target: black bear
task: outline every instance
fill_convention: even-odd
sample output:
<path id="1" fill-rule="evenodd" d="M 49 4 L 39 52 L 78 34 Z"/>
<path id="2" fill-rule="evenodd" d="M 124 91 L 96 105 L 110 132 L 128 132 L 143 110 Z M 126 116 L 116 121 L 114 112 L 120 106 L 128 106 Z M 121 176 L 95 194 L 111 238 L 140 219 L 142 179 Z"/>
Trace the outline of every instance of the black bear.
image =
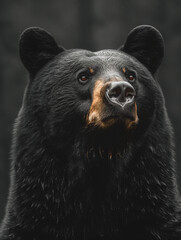
<path id="1" fill-rule="evenodd" d="M 20 56 L 24 65 L 28 70 L 30 78 L 25 93 L 22 106 L 15 123 L 11 156 L 12 160 L 11 173 L 11 183 L 5 217 L 1 227 L 0 240 L 126 240 L 181 240 L 181 215 L 180 200 L 177 188 L 174 166 L 174 148 L 172 128 L 166 111 L 164 99 L 160 86 L 155 76 L 164 54 L 164 46 L 163 39 L 158 30 L 151 26 L 144 25 L 131 30 L 123 46 L 117 50 L 104 50 L 96 52 L 79 49 L 66 50 L 58 45 L 50 34 L 40 28 L 28 28 L 20 37 Z"/>

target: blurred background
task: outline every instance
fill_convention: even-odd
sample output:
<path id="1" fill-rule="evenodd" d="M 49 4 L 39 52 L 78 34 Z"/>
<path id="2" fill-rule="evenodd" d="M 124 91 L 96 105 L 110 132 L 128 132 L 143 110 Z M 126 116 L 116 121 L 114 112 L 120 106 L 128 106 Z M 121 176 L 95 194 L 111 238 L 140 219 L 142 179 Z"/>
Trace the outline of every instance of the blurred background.
<path id="1" fill-rule="evenodd" d="M 165 40 L 165 47 L 166 49 L 165 58 L 158 75 L 159 81 L 161 85 L 166 99 L 166 103 L 170 117 L 174 126 L 177 151 L 177 172 L 180 192 L 181 190 L 181 0 L 175 0 L 110 0 L 49 0 L 1 0 L 0 3 L 0 222 L 4 214 L 9 185 L 10 151 L 12 132 L 14 120 L 21 105 L 24 89 L 27 82 L 27 73 L 22 64 L 19 58 L 18 49 L 18 40 L 21 33 L 24 29 L 33 26 L 40 26 L 51 32 L 59 44 L 67 48 L 85 48 L 91 50 L 98 50 L 106 48 L 111 48 L 115 49 L 122 45 L 129 31 L 134 27 L 141 24 L 149 24 L 154 26 L 160 30 Z"/>

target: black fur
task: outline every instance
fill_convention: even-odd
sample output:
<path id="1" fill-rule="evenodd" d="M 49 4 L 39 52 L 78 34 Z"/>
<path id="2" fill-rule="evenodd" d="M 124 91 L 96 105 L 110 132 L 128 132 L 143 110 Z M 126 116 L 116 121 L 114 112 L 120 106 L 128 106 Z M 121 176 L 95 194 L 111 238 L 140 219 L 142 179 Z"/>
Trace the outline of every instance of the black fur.
<path id="1" fill-rule="evenodd" d="M 129 34 L 122 50 L 135 57 L 149 69 L 151 73 L 155 73 L 161 63 L 164 53 L 164 48 L 163 39 L 159 31 L 154 28 L 155 27 L 144 25 L 140 26 L 139 26 L 131 31 Z"/>
<path id="2" fill-rule="evenodd" d="M 23 32 L 20 38 L 19 48 L 20 52 L 20 56 L 24 65 L 28 70 L 33 78 L 38 71 L 38 70 L 43 67 L 46 63 L 52 59 L 59 53 L 65 50 L 64 49 L 64 48 L 58 46 L 53 37 L 47 32 L 40 28 L 33 27 L 28 29 Z"/>
<path id="3" fill-rule="evenodd" d="M 11 184 L 5 218 L 1 227 L 0 240 L 82 240 L 117 240 L 181 240 L 181 221 L 180 200 L 177 188 L 174 169 L 174 148 L 172 128 L 168 118 L 163 95 L 158 82 L 153 77 L 161 61 L 163 54 L 163 41 L 159 32 L 150 26 L 141 26 L 132 31 L 121 51 L 111 50 L 105 50 L 95 53 L 84 50 L 69 50 L 59 49 L 51 36 L 42 30 L 32 28 L 24 32 L 20 45 L 21 58 L 31 77 L 25 93 L 22 107 L 17 117 L 14 129 L 12 151 Z M 136 92 L 136 99 L 139 121 L 138 125 L 130 130 L 125 129 L 121 121 L 106 129 L 92 126 L 87 127 L 85 117 L 88 112 L 92 102 L 92 94 L 95 82 L 100 78 L 105 79 L 113 73 L 120 76 L 125 81 L 129 81 L 121 70 L 124 66 L 136 72 L 136 80 L 132 84 Z M 85 85 L 79 82 L 79 74 L 91 67 L 95 72 L 89 76 L 89 80 Z M 150 42 L 147 37 L 151 36 Z"/>

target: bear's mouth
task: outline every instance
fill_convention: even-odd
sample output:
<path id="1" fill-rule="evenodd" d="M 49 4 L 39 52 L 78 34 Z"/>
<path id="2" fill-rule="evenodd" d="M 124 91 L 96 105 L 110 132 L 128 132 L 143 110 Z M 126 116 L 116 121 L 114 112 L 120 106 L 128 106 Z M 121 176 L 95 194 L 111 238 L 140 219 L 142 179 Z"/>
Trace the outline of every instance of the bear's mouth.
<path id="1" fill-rule="evenodd" d="M 100 120 L 105 123 L 109 121 L 114 121 L 112 120 L 117 121 L 125 121 L 126 119 L 130 119 L 130 121 L 134 121 L 135 120 L 135 116 L 134 118 L 133 114 L 129 114 L 129 116 L 127 113 L 127 115 L 122 112 L 118 115 L 109 115 L 109 114 L 106 116 L 101 117 Z"/>
<path id="2" fill-rule="evenodd" d="M 94 91 L 93 94 L 93 100 L 88 114 L 86 118 L 87 124 L 93 126 L 97 126 L 101 128 L 108 128 L 116 123 L 124 124 L 127 129 L 128 129 L 138 124 L 137 107 L 137 105 L 135 99 L 135 92 L 132 86 L 125 84 L 129 92 L 128 95 L 126 92 L 124 96 L 119 96 L 119 89 L 109 89 L 109 83 L 104 83 L 101 81 L 97 81 L 95 85 Z M 109 90 L 111 93 L 108 94 Z M 119 86 L 117 82 L 115 83 Z"/>
<path id="3" fill-rule="evenodd" d="M 104 127 L 108 127 L 116 123 L 124 124 L 126 128 L 130 128 L 137 125 L 138 124 L 137 107 L 135 100 L 134 102 L 128 106 L 123 107 L 118 105 L 119 106 L 115 105 L 110 111 L 110 108 L 108 107 L 104 107 L 104 112 L 102 113 L 100 113 L 100 119 L 99 119 Z M 115 111 L 116 113 L 116 114 L 114 113 Z"/>

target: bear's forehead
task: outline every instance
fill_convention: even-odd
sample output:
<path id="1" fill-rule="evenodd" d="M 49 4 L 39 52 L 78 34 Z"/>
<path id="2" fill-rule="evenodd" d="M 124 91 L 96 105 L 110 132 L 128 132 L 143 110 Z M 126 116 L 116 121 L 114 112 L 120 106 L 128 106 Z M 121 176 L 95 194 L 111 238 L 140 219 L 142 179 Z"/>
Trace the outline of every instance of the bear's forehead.
<path id="1" fill-rule="evenodd" d="M 93 52 L 85 50 L 80 50 L 76 49 L 78 50 L 69 51 L 67 55 L 67 57 L 69 57 L 73 59 L 75 58 L 76 59 L 97 59 L 99 58 L 106 61 L 106 60 L 118 58 L 118 59 L 123 58 L 128 59 L 128 55 L 120 51 L 114 50 L 103 50 L 95 52 Z"/>
<path id="2" fill-rule="evenodd" d="M 93 52 L 85 50 L 71 50 L 66 53 L 65 58 L 66 62 L 68 62 L 74 64 L 96 64 L 97 66 L 100 65 L 110 65 L 108 66 L 119 64 L 129 64 L 134 65 L 135 60 L 130 56 L 126 54 L 123 52 L 115 50 L 103 50 L 95 52 Z"/>

